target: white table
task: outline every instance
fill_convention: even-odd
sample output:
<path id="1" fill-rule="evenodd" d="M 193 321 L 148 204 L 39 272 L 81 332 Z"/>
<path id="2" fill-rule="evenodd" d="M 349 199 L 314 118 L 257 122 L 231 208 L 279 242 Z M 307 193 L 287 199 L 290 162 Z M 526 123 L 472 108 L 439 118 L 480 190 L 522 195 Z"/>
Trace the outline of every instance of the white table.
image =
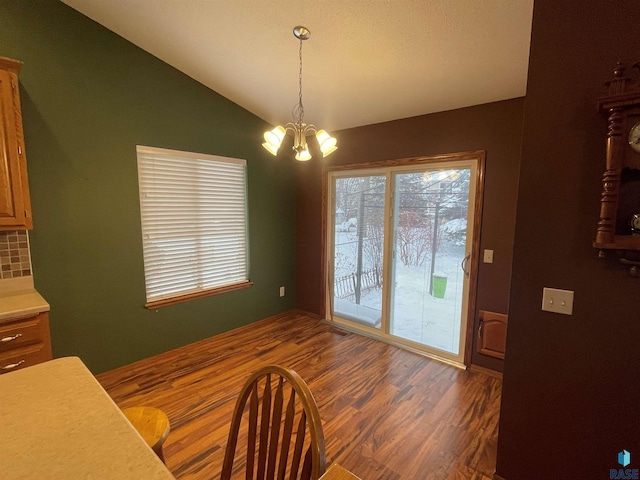
<path id="1" fill-rule="evenodd" d="M 0 376 L 0 477 L 4 480 L 32 479 L 45 480 L 108 480 L 175 479 L 165 466 L 145 443 L 112 400 L 78 357 L 66 357 L 40 364 Z"/>

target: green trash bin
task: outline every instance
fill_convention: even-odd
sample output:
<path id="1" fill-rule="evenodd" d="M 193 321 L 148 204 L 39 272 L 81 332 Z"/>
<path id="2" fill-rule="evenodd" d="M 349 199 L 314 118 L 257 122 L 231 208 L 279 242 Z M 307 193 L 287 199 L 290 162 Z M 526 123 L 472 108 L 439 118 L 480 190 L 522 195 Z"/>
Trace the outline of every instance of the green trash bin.
<path id="1" fill-rule="evenodd" d="M 432 294 L 434 298 L 444 298 L 446 289 L 447 281 L 447 277 L 443 275 L 438 275 L 434 274 L 432 278 Z"/>

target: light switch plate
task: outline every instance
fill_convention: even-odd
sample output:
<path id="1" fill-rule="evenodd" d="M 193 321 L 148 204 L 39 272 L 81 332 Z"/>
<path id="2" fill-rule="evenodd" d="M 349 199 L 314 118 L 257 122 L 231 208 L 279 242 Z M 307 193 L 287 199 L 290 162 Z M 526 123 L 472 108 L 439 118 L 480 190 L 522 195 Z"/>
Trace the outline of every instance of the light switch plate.
<path id="1" fill-rule="evenodd" d="M 493 255 L 494 251 L 493 250 L 485 249 L 484 251 L 483 262 L 486 263 L 493 263 Z"/>
<path id="2" fill-rule="evenodd" d="M 283 286 L 281 286 L 279 292 L 280 297 L 284 297 L 285 295 L 285 287 Z"/>
<path id="3" fill-rule="evenodd" d="M 557 313 L 568 315 L 572 315 L 574 295 L 574 291 L 565 290 L 543 287 L 542 310 Z"/>

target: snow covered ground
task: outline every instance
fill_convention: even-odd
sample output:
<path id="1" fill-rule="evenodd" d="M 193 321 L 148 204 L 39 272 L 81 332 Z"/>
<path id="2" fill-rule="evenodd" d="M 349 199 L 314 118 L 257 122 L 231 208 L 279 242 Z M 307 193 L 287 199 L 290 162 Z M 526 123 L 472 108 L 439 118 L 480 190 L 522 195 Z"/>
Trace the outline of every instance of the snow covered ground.
<path id="1" fill-rule="evenodd" d="M 454 354 L 459 354 L 459 349 L 464 273 L 461 268 L 461 263 L 464 257 L 464 247 L 446 244 L 442 245 L 436 255 L 434 273 L 445 277 L 447 282 L 444 298 L 437 298 L 429 294 L 430 254 L 422 266 L 405 266 L 398 258 L 395 267 L 394 283 L 391 293 L 392 302 L 390 334 Z M 363 294 L 360 305 L 356 305 L 353 299 L 334 299 L 334 308 L 336 315 L 351 319 L 368 325 L 380 327 L 380 319 L 382 315 L 382 289 L 373 289 Z M 355 232 L 336 232 L 336 276 L 344 275 L 356 263 L 357 236 Z M 363 259 L 363 269 L 370 268 L 365 257 Z"/>

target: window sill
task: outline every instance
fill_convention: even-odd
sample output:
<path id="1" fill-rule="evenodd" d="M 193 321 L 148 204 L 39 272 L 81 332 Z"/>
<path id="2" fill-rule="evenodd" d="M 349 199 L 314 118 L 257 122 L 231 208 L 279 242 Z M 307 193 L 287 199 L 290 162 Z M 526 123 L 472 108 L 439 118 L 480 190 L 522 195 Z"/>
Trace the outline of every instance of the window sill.
<path id="1" fill-rule="evenodd" d="M 221 294 L 250 287 L 253 283 L 250 281 L 241 283 L 230 285 L 184 295 L 152 301 L 145 304 L 145 308 L 152 309 L 168 306 L 189 301 L 195 299 Z"/>

